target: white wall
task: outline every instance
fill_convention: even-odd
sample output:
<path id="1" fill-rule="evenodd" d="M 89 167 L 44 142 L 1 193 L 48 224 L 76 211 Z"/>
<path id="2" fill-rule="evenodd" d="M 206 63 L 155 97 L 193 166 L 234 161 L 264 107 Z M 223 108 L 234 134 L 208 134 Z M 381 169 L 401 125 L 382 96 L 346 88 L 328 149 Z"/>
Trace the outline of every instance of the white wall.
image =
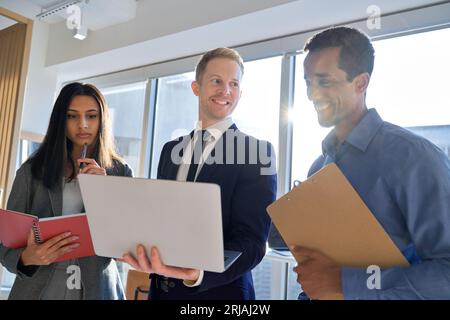
<path id="1" fill-rule="evenodd" d="M 57 83 L 57 71 L 53 68 L 48 68 L 45 66 L 49 29 L 48 25 L 39 21 L 35 21 L 33 26 L 32 43 L 30 54 L 29 69 L 24 100 L 24 107 L 22 117 L 22 126 L 21 130 L 39 134 L 45 134 L 47 128 L 51 110 L 54 100 Z"/>

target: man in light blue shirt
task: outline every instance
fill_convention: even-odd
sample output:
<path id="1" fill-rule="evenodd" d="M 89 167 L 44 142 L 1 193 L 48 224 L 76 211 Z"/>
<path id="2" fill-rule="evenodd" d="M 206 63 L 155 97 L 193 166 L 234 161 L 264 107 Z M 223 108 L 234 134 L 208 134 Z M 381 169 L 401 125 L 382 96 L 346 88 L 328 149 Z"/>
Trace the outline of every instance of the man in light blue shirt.
<path id="1" fill-rule="evenodd" d="M 374 50 L 368 38 L 355 29 L 345 27 L 329 28 L 313 37 L 304 45 L 308 54 L 304 62 L 305 78 L 309 97 L 317 111 L 319 123 L 325 127 L 334 127 L 323 142 L 323 153 L 312 165 L 308 175 L 313 174 L 330 162 L 336 163 L 380 223 L 411 264 L 409 268 L 396 267 L 380 270 L 380 286 L 369 286 L 367 280 L 371 275 L 366 269 L 341 266 L 318 251 L 300 247 L 294 249 L 307 260 L 294 269 L 305 293 L 313 300 L 342 293 L 345 299 L 450 299 L 450 160 L 435 145 L 405 129 L 383 121 L 375 109 L 366 109 L 365 96 L 374 64 Z"/>

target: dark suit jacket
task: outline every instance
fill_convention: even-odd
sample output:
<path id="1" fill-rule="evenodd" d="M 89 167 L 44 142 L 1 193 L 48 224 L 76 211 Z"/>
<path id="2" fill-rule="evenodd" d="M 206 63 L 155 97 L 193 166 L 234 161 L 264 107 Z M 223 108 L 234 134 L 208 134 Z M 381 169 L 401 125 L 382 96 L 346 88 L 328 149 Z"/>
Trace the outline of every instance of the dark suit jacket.
<path id="1" fill-rule="evenodd" d="M 214 183 L 218 184 L 221 188 L 221 196 L 224 246 L 225 250 L 233 250 L 243 252 L 238 259 L 228 270 L 223 273 L 204 272 L 204 277 L 200 287 L 186 287 L 181 280 L 152 275 L 151 288 L 149 298 L 157 300 L 162 299 L 255 299 L 251 270 L 261 261 L 265 254 L 266 244 L 270 223 L 270 219 L 265 208 L 276 199 L 276 163 L 273 149 L 270 143 L 258 140 L 239 131 L 234 124 L 228 130 L 231 135 L 224 134 L 217 142 L 209 158 L 214 157 L 219 161 L 211 164 L 205 163 L 199 173 L 196 181 Z M 192 138 L 192 134 L 164 144 L 158 168 L 158 179 L 176 180 L 180 162 L 184 148 Z"/>

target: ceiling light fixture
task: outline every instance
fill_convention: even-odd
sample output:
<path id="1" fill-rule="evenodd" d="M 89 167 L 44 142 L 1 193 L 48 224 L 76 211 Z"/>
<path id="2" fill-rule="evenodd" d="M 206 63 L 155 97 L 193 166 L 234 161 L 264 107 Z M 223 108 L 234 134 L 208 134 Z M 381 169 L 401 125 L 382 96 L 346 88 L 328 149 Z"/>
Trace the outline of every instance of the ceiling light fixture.
<path id="1" fill-rule="evenodd" d="M 67 28 L 73 30 L 73 38 L 80 40 L 84 40 L 87 36 L 88 30 L 87 26 L 83 23 L 83 19 L 82 19 L 84 7 L 88 4 L 89 0 L 66 0 L 54 5 L 47 8 L 43 8 L 41 13 L 35 16 L 41 21 L 54 15 L 66 18 L 66 22 Z"/>
<path id="2" fill-rule="evenodd" d="M 39 14 L 35 17 L 40 20 L 44 19 L 48 17 L 66 10 L 70 6 L 79 4 L 83 2 L 83 3 L 86 1 L 80 0 L 68 0 L 70 1 L 65 1 L 61 3 L 52 6 L 44 9 L 43 7 L 43 11 Z"/>
<path id="3" fill-rule="evenodd" d="M 85 25 L 78 28 L 74 29 L 74 33 L 73 37 L 76 39 L 80 40 L 84 40 L 87 36 L 88 30 L 86 26 Z"/>

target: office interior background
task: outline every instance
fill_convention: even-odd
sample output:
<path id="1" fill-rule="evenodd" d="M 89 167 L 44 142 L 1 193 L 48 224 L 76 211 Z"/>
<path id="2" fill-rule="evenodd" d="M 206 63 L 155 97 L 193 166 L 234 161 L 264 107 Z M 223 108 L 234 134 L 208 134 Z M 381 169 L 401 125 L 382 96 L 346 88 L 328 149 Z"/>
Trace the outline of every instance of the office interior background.
<path id="1" fill-rule="evenodd" d="M 331 25 L 350 25 L 363 29 L 373 40 L 376 53 L 375 66 L 368 90 L 367 106 L 376 108 L 385 120 L 405 127 L 429 139 L 450 155 L 450 91 L 448 87 L 450 39 L 450 1 L 414 0 L 245 0 L 163 0 L 101 0 L 79 1 L 31 0 L 0 0 L 0 76 L 5 76 L 10 64 L 2 61 L 7 55 L 15 57 L 17 83 L 13 85 L 10 79 L 0 79 L 0 109 L 0 206 L 4 208 L 16 170 L 39 145 L 45 133 L 55 97 L 63 85 L 74 80 L 96 84 L 105 95 L 111 109 L 114 135 L 119 151 L 134 170 L 135 176 L 154 178 L 161 149 L 165 142 L 192 129 L 197 118 L 197 101 L 190 88 L 195 66 L 201 54 L 211 48 L 226 46 L 238 49 L 245 61 L 245 73 L 242 86 L 243 95 L 233 117 L 241 130 L 258 138 L 270 141 L 277 151 L 278 197 L 287 192 L 295 180 L 305 180 L 311 162 L 321 153 L 321 141 L 330 130 L 318 125 L 314 109 L 307 99 L 303 73 L 303 44 L 314 33 Z M 300 289 L 293 271 L 294 260 L 282 252 L 273 252 L 268 248 L 266 257 L 253 271 L 257 299 L 296 299 Z M 4 269 L 0 273 L 0 299 L 6 299 L 15 277 Z M 80 8 L 82 29 L 71 29 L 69 23 L 71 13 L 64 9 L 73 3 Z M 120 265 L 122 276 L 126 282 L 127 267 Z M 20 41 L 15 38 L 21 31 L 23 36 Z"/>

